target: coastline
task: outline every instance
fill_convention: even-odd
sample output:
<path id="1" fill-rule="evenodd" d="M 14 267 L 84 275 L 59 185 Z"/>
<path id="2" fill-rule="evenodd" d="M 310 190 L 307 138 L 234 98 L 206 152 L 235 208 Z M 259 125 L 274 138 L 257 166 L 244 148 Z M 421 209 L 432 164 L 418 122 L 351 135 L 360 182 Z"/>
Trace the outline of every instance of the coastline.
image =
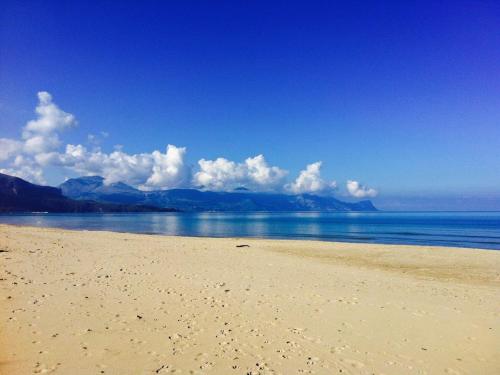
<path id="1" fill-rule="evenodd" d="M 1 311 L 0 374 L 55 373 L 87 374 L 92 373 L 115 374 L 212 373 L 256 374 L 275 373 L 359 374 L 444 373 L 452 374 L 471 373 L 494 374 L 499 372 L 498 344 L 500 340 L 498 302 L 500 298 L 500 254 L 491 250 L 426 246 L 240 238 L 177 237 L 98 231 L 78 231 L 49 228 L 15 226 L 2 224 L 0 230 L 1 281 L 0 286 Z"/>
<path id="2" fill-rule="evenodd" d="M 475 213 L 468 212 L 459 214 L 442 212 L 425 213 L 389 212 L 365 213 L 313 213 L 264 213 L 260 212 L 232 213 L 191 213 L 167 214 L 148 213 L 54 214 L 20 214 L 0 215 L 0 224 L 40 227 L 50 227 L 71 230 L 95 230 L 128 233 L 217 238 L 256 238 L 265 239 L 356 243 L 450 247 L 458 247 L 472 249 L 500 250 L 500 213 L 485 212 Z"/>

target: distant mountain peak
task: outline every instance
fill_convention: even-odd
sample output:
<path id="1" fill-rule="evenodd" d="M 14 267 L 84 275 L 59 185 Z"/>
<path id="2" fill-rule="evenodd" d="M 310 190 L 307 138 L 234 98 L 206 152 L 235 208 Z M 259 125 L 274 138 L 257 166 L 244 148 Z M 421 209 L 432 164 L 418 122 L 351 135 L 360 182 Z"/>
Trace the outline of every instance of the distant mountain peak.
<path id="1" fill-rule="evenodd" d="M 72 178 L 67 179 L 65 182 L 77 181 L 81 183 L 104 183 L 104 178 L 100 176 L 96 175 L 92 176 L 84 176 L 80 177 Z"/>
<path id="2" fill-rule="evenodd" d="M 138 205 L 101 203 L 94 200 L 74 200 L 63 195 L 61 189 L 53 187 L 36 185 L 28 182 L 20 178 L 3 174 L 0 173 L 0 212 L 111 212 L 140 212 L 163 211 L 174 211 L 173 209 L 161 208 L 145 205 Z M 98 178 L 91 178 L 74 179 L 67 181 L 68 185 L 73 187 L 73 193 L 76 185 L 82 189 L 97 186 Z"/>
<path id="3" fill-rule="evenodd" d="M 93 176 L 80 179 L 71 179 L 60 185 L 64 195 L 74 199 L 90 199 L 102 202 L 125 204 L 139 204 L 163 207 L 171 207 L 185 211 L 377 211 L 370 201 L 352 202 L 343 202 L 331 196 L 322 196 L 311 194 L 292 195 L 279 193 L 265 193 L 253 192 L 242 186 L 237 188 L 230 192 L 220 192 L 195 189 L 177 189 L 150 191 L 141 191 L 121 182 L 105 185 L 103 177 Z"/>
<path id="4" fill-rule="evenodd" d="M 117 183 L 112 183 L 108 185 L 107 186 L 111 188 L 117 189 L 123 192 L 125 191 L 134 192 L 138 191 L 139 190 L 135 188 L 122 182 L 115 182 Z"/>

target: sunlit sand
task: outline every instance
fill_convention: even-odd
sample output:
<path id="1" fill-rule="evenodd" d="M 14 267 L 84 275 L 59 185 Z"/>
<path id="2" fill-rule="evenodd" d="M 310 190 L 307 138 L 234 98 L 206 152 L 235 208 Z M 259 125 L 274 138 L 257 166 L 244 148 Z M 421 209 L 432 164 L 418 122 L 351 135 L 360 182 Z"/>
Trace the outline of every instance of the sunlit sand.
<path id="1" fill-rule="evenodd" d="M 0 373 L 7 375 L 42 373 L 69 374 L 293 374 L 297 373 L 334 374 L 500 374 L 499 342 L 500 252 L 486 250 L 295 241 L 171 237 L 22 227 L 0 225 L 1 311 Z"/>

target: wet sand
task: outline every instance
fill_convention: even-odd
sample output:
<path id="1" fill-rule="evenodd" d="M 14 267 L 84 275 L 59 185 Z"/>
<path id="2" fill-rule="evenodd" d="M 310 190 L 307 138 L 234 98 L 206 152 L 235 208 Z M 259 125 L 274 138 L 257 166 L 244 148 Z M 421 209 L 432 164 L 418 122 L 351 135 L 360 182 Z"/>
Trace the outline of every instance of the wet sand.
<path id="1" fill-rule="evenodd" d="M 500 374 L 500 252 L 473 249 L 250 239 L 223 239 L 153 236 L 122 233 L 77 231 L 0 225 L 0 374 L 8 375 L 45 373 L 72 374 L 323 374 Z"/>

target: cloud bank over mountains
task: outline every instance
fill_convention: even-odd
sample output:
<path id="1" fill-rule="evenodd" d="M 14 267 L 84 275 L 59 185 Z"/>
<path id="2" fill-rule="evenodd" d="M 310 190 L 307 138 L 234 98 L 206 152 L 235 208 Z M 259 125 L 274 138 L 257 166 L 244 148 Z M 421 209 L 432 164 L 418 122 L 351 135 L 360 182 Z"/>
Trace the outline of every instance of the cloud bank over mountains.
<path id="1" fill-rule="evenodd" d="M 195 187 L 218 191 L 228 191 L 241 187 L 256 191 L 285 192 L 297 194 L 303 193 L 330 194 L 337 189 L 337 183 L 321 178 L 321 161 L 310 164 L 291 182 L 287 181 L 288 171 L 276 166 L 270 166 L 262 154 L 248 158 L 242 162 L 235 162 L 222 157 L 212 160 L 200 159 L 196 168 L 186 162 L 187 148 L 168 144 L 164 152 L 156 150 L 150 153 L 128 154 L 117 146 L 113 152 L 105 153 L 99 146 L 99 137 L 107 137 L 107 133 L 102 132 L 100 136 L 89 134 L 88 141 L 94 147 L 90 149 L 81 144 L 62 144 L 60 137 L 61 133 L 78 125 L 75 116 L 62 110 L 54 103 L 51 95 L 47 92 L 38 92 L 39 102 L 35 110 L 37 119 L 29 121 L 22 129 L 21 140 L 0 138 L 0 162 L 5 168 L 0 168 L 0 172 L 17 176 L 35 183 L 45 184 L 44 169 L 51 167 L 63 168 L 79 175 L 99 175 L 104 177 L 106 183 L 124 182 L 144 190 L 148 190 Z M 368 188 L 353 180 L 348 180 L 346 186 L 348 194 L 356 198 L 374 197 L 378 192 L 372 188 Z"/>
<path id="2" fill-rule="evenodd" d="M 258 155 L 252 158 L 248 158 L 242 163 L 237 163 L 221 157 L 214 160 L 208 160 L 202 159 L 198 161 L 199 171 L 194 174 L 194 183 L 210 190 L 231 190 L 240 187 L 245 187 L 257 191 L 272 191 L 279 190 L 283 185 L 288 172 L 276 166 L 269 166 L 263 155 Z"/>
<path id="3" fill-rule="evenodd" d="M 332 191 L 336 189 L 337 185 L 336 181 L 327 182 L 321 178 L 321 166 L 323 162 L 320 161 L 307 165 L 306 169 L 301 171 L 295 181 L 289 184 L 285 185 L 286 190 L 296 194 L 307 193 L 319 193 L 327 191 Z"/>
<path id="4" fill-rule="evenodd" d="M 362 185 L 357 181 L 352 180 L 348 180 L 346 184 L 347 190 L 350 195 L 357 198 L 375 197 L 377 195 L 377 191 L 375 189 L 366 187 Z"/>

